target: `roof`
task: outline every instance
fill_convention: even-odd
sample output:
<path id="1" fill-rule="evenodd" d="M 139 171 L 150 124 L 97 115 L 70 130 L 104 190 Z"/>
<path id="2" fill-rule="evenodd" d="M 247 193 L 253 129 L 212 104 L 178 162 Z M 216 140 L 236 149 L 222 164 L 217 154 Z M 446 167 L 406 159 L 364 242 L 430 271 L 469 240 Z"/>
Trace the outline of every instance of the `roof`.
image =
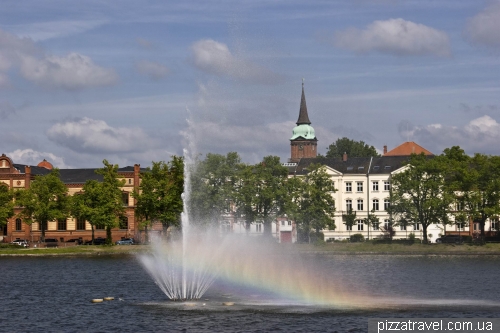
<path id="1" fill-rule="evenodd" d="M 312 164 L 321 164 L 329 167 L 343 174 L 368 174 L 368 170 L 371 175 L 380 174 L 388 174 L 404 166 L 409 161 L 409 156 L 383 156 L 381 157 L 362 157 L 348 158 L 347 161 L 343 161 L 342 158 L 302 158 L 297 164 L 295 168 L 287 165 L 288 169 L 291 174 L 302 175 L 306 174 L 308 167 Z"/>
<path id="2" fill-rule="evenodd" d="M 426 155 L 434 155 L 434 154 L 421 146 L 414 142 L 404 142 L 404 143 L 389 151 L 382 156 L 409 156 L 412 154 L 419 154 L 423 153 Z"/>
<path id="3" fill-rule="evenodd" d="M 43 167 L 50 170 L 53 169 L 53 165 L 45 159 L 36 166 L 41 167 Z"/>
<path id="4" fill-rule="evenodd" d="M 302 90 L 301 101 L 300 106 L 299 117 L 296 123 L 298 125 L 300 125 L 305 124 L 310 125 L 311 123 L 309 119 L 308 114 L 304 90 L 304 82 L 302 82 Z"/>

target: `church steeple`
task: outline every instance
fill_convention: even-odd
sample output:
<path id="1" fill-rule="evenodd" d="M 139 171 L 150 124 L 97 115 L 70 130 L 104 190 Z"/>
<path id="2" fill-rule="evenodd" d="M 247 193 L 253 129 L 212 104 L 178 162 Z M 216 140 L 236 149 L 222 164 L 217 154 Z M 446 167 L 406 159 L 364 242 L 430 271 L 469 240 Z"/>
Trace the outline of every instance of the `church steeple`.
<path id="1" fill-rule="evenodd" d="M 299 117 L 297 121 L 297 126 L 293 129 L 291 141 L 291 155 L 290 162 L 298 162 L 302 158 L 313 158 L 317 156 L 317 140 L 315 133 L 308 116 L 304 90 L 304 78 L 302 81 L 302 93 L 300 107 Z"/>
<path id="2" fill-rule="evenodd" d="M 304 89 L 304 79 L 302 79 L 302 91 L 300 107 L 299 117 L 296 123 L 298 125 L 305 124 L 310 125 L 311 123 L 309 119 L 308 114 L 305 96 Z"/>

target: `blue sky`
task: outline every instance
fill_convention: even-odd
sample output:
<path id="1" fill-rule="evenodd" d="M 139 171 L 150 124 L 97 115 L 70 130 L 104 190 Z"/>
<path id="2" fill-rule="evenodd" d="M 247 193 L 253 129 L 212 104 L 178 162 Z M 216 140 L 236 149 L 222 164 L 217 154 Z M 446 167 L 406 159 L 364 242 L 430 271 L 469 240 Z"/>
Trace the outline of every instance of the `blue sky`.
<path id="1" fill-rule="evenodd" d="M 298 116 L 302 78 L 304 78 L 309 115 L 318 138 L 318 151 L 324 154 L 329 144 L 344 136 L 374 145 L 380 152 L 385 144 L 391 149 L 407 140 L 415 141 L 438 155 L 446 146 L 459 145 L 469 153 L 500 154 L 500 2 L 471 0 L 409 1 L 385 0 L 294 1 L 79 1 L 5 1 L 0 16 L 0 153 L 5 153 L 17 163 L 36 164 L 44 158 L 59 167 L 98 167 L 104 158 L 123 166 L 139 163 L 143 166 L 181 154 L 189 136 L 200 154 L 238 151 L 245 162 L 255 163 L 267 155 L 279 155 L 284 163 L 290 155 L 289 141 Z"/>

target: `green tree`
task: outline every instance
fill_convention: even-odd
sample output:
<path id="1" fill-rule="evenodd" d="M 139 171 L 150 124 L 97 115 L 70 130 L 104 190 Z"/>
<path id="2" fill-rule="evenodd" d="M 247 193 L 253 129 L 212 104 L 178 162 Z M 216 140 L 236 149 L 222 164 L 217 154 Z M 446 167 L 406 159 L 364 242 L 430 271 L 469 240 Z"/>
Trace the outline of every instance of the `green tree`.
<path id="1" fill-rule="evenodd" d="M 101 186 L 106 199 L 101 202 L 101 207 L 102 217 L 106 216 L 106 220 L 101 220 L 103 225 L 106 229 L 106 244 L 112 244 L 112 228 L 116 226 L 119 218 L 123 217 L 125 214 L 125 210 L 122 193 L 121 189 L 125 183 L 125 179 L 119 179 L 118 170 L 119 166 L 111 164 L 105 159 L 103 161 L 104 167 L 95 171 L 97 174 L 102 175 L 103 179 Z"/>
<path id="2" fill-rule="evenodd" d="M 230 152 L 226 156 L 217 154 L 207 154 L 205 160 L 197 160 L 194 164 L 190 166 L 190 198 L 188 208 L 190 216 L 194 223 L 219 226 L 222 215 L 228 212 L 231 208 L 231 203 L 235 201 L 236 197 L 236 188 L 239 170 L 242 166 L 239 155 L 235 152 Z"/>
<path id="3" fill-rule="evenodd" d="M 489 156 L 481 154 L 475 154 L 472 158 L 465 159 L 460 163 L 460 167 L 455 175 L 456 185 L 454 186 L 456 199 L 462 203 L 463 212 L 475 222 L 479 222 L 481 239 L 485 238 L 485 222 L 490 219 L 500 214 L 500 156 Z"/>
<path id="4" fill-rule="evenodd" d="M 69 200 L 67 186 L 60 180 L 59 171 L 56 167 L 49 174 L 41 176 L 36 176 L 29 189 L 19 191 L 19 205 L 23 208 L 19 214 L 29 226 L 35 221 L 39 223 L 41 232 L 41 241 L 45 242 L 45 234 L 48 222 L 62 219 L 66 219 L 69 215 Z"/>
<path id="5" fill-rule="evenodd" d="M 402 219 L 422 224 L 424 243 L 427 243 L 427 229 L 430 224 L 440 224 L 447 220 L 453 198 L 445 189 L 446 184 L 443 172 L 445 169 L 442 159 L 438 157 L 432 158 L 428 158 L 423 154 L 417 155 L 413 154 L 410 158 L 409 162 L 403 171 L 392 176 L 392 181 L 390 203 L 391 209 L 394 214 L 400 215 Z"/>
<path id="6" fill-rule="evenodd" d="M 257 181 L 256 175 L 254 171 L 254 166 L 242 165 L 238 173 L 238 181 L 236 182 L 235 193 L 235 212 L 237 217 L 244 218 L 246 231 L 248 232 L 252 223 L 256 221 L 257 212 L 255 208 L 256 206 L 256 189 L 255 185 Z"/>
<path id="7" fill-rule="evenodd" d="M 368 217 L 364 219 L 364 224 L 366 224 L 369 232 L 370 228 L 373 230 L 378 230 L 380 224 L 380 220 L 378 216 L 375 214 L 375 210 L 372 210 L 370 214 L 368 214 Z M 369 236 L 368 239 L 369 241 Z"/>
<path id="8" fill-rule="evenodd" d="M 13 190 L 10 190 L 5 184 L 0 184 L 0 227 L 7 225 L 8 220 L 14 215 L 14 207 L 15 205 L 13 200 L 14 198 L 14 194 Z"/>
<path id="9" fill-rule="evenodd" d="M 353 227 L 356 223 L 356 213 L 357 212 L 353 211 L 352 207 L 349 207 L 346 213 L 342 215 L 342 220 L 349 232 L 349 237 L 350 235 Z"/>
<path id="10" fill-rule="evenodd" d="M 137 216 L 142 220 L 145 227 L 146 235 L 146 241 L 148 241 L 148 226 L 152 221 L 157 220 L 161 222 L 165 231 L 171 226 L 179 227 L 183 208 L 182 194 L 184 189 L 184 161 L 182 157 L 172 156 L 172 160 L 167 163 L 163 162 L 153 162 L 151 170 L 148 168 L 142 175 L 139 191 L 132 194 L 137 198 L 136 211 Z"/>
<path id="11" fill-rule="evenodd" d="M 345 152 L 350 157 L 376 157 L 380 156 L 377 152 L 374 146 L 370 146 L 363 141 L 355 141 L 345 137 L 337 139 L 334 143 L 330 144 L 327 150 L 326 157 L 329 158 L 335 158 L 342 157 Z"/>
<path id="12" fill-rule="evenodd" d="M 302 180 L 302 184 L 297 185 L 296 197 L 292 199 L 297 207 L 291 215 L 296 222 L 300 239 L 307 239 L 310 243 L 310 236 L 311 230 L 315 232 L 316 236 L 320 234 L 321 230 L 326 229 L 334 230 L 336 226 L 334 217 L 335 209 L 335 202 L 332 194 L 336 192 L 333 182 L 323 166 L 319 164 L 313 164 L 308 167 L 308 171 L 306 175 L 302 177 L 293 177 L 287 181 L 294 182 L 293 178 Z"/>

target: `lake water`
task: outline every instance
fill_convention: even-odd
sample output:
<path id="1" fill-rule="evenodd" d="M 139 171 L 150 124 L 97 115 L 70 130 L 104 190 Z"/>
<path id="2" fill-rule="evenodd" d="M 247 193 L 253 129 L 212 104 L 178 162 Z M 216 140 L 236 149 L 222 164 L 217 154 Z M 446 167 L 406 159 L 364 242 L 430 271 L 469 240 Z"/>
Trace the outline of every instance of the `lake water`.
<path id="1" fill-rule="evenodd" d="M 394 256 L 372 255 L 316 255 L 309 258 L 321 265 L 322 271 L 332 275 L 332 281 L 342 281 L 341 288 L 354 294 L 368 293 L 372 299 L 372 306 L 366 309 L 319 306 L 288 301 L 262 290 L 224 281 L 216 281 L 201 301 L 184 303 L 169 302 L 134 257 L 122 256 L 72 257 L 0 257 L 0 278 L 2 285 L 0 292 L 0 332 L 268 332 L 272 331 L 291 332 L 367 332 L 367 318 L 415 317 L 424 318 L 498 318 L 500 309 L 498 280 L 500 276 L 500 256 Z M 116 300 L 97 304 L 91 303 L 91 299 L 113 296 Z M 221 306 L 226 301 L 233 301 L 235 306 Z M 392 305 L 387 307 L 386 301 Z"/>

